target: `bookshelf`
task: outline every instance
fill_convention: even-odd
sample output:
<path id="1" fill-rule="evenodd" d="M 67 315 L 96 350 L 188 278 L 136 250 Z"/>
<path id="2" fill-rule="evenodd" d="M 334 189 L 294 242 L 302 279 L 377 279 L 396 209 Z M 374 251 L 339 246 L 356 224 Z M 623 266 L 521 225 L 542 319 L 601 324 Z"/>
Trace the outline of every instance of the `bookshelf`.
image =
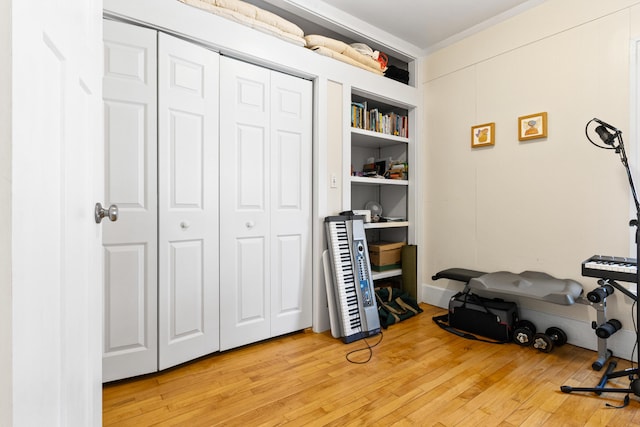
<path id="1" fill-rule="evenodd" d="M 368 242 L 387 241 L 415 244 L 414 227 L 415 216 L 411 208 L 415 204 L 410 200 L 414 174 L 412 170 L 415 153 L 412 137 L 412 108 L 404 106 L 401 101 L 396 102 L 385 99 L 380 99 L 368 93 L 361 93 L 352 88 L 350 111 L 350 145 L 349 149 L 351 170 L 348 180 L 351 210 L 363 210 L 368 203 L 374 202 L 382 206 L 382 218 L 389 220 L 364 224 Z M 383 271 L 372 271 L 374 281 L 402 275 L 402 268 Z"/>

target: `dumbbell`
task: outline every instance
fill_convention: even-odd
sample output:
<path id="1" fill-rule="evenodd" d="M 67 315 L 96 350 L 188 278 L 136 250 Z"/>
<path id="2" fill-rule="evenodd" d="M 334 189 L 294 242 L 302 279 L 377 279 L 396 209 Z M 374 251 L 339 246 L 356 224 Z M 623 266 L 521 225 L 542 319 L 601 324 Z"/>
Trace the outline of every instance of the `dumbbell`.
<path id="1" fill-rule="evenodd" d="M 561 329 L 557 327 L 551 327 L 546 330 L 544 334 L 540 333 L 535 334 L 533 341 L 533 347 L 537 349 L 542 352 L 548 353 L 551 352 L 554 346 L 561 346 L 567 343 L 567 336 L 565 332 Z"/>
<path id="2" fill-rule="evenodd" d="M 536 333 L 536 329 L 535 325 L 531 322 L 527 320 L 521 320 L 516 323 L 514 330 L 513 339 L 516 344 L 526 347 L 531 345 L 533 341 L 534 334 Z"/>

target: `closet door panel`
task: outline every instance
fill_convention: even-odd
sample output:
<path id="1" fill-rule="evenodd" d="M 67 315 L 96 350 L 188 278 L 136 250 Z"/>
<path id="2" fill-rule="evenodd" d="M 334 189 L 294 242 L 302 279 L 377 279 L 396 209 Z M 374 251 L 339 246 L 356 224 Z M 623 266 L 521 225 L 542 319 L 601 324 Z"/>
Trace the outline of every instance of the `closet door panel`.
<path id="1" fill-rule="evenodd" d="M 159 246 L 158 250 L 159 268 L 159 368 L 163 369 L 219 350 L 218 203 L 218 86 L 219 58 L 217 53 L 161 33 L 159 37 L 158 69 L 159 101 L 158 105 L 159 129 L 158 141 L 159 187 Z"/>
<path id="2" fill-rule="evenodd" d="M 271 166 L 270 122 L 269 115 L 270 74 L 269 70 L 228 58 L 221 57 L 221 86 L 220 103 L 225 106 L 221 110 L 220 171 L 221 181 L 220 197 L 221 209 L 221 305 L 220 312 L 221 334 L 220 339 L 221 351 L 270 337 L 270 292 L 269 283 L 270 247 L 270 214 L 269 210 L 271 182 L 269 173 Z"/>
<path id="3" fill-rule="evenodd" d="M 204 269 L 203 252 L 203 240 L 196 240 L 190 241 L 184 240 L 179 242 L 169 242 L 169 293 L 171 297 L 169 301 L 170 320 L 168 342 L 172 344 L 185 339 L 195 338 L 205 333 L 205 327 L 204 322 L 205 314 L 202 309 L 205 304 L 204 298 L 206 293 L 202 273 Z"/>
<path id="4" fill-rule="evenodd" d="M 117 204 L 119 211 L 118 222 L 103 221 L 104 294 L 103 327 L 103 381 L 110 381 L 157 371 L 157 228 L 156 107 L 157 103 L 156 60 L 157 32 L 112 21 L 104 21 L 104 46 L 105 54 L 103 88 L 105 129 L 105 205 Z"/>
<path id="5" fill-rule="evenodd" d="M 236 240 L 237 245 L 236 250 L 238 263 L 237 280 L 237 291 L 238 295 L 235 310 L 237 314 L 235 321 L 236 325 L 240 327 L 257 322 L 261 323 L 268 320 L 268 314 L 265 310 L 265 293 L 266 287 L 265 278 L 266 274 L 264 262 L 265 244 L 264 239 L 259 238 L 245 238 Z M 257 337 L 262 337 L 259 333 Z"/>
<path id="6" fill-rule="evenodd" d="M 271 203 L 270 207 L 271 227 L 271 287 L 271 327 L 272 335 L 278 335 L 306 328 L 312 325 L 311 217 L 312 167 L 312 82 L 277 72 L 272 72 L 271 115 L 271 138 L 273 146 L 270 156 L 271 176 Z"/>
<path id="7" fill-rule="evenodd" d="M 144 245 L 112 245 L 105 247 L 105 258 L 104 271 L 106 282 L 110 284 L 105 290 L 105 304 L 104 309 L 105 317 L 110 320 L 104 332 L 105 354 L 111 354 L 118 352 L 130 352 L 145 351 L 147 344 L 147 338 L 145 316 L 146 311 L 144 287 L 138 285 L 144 282 L 147 253 Z"/>
<path id="8" fill-rule="evenodd" d="M 236 211 L 255 218 L 266 213 L 266 203 L 268 199 L 267 188 L 264 181 L 266 177 L 265 171 L 268 159 L 265 152 L 268 144 L 265 133 L 265 128 L 258 125 L 237 124 L 235 135 L 234 163 L 237 173 L 234 177 L 237 181 Z"/>
<path id="9" fill-rule="evenodd" d="M 168 173 L 169 177 L 169 209 L 173 211 L 177 210 L 199 212 L 204 208 L 203 192 L 204 182 L 202 159 L 205 152 L 206 141 L 202 132 L 206 118 L 202 115 L 190 114 L 179 111 L 169 110 L 169 152 L 170 156 Z"/>
<path id="10" fill-rule="evenodd" d="M 106 168 L 105 172 L 109 179 L 106 183 L 106 196 L 108 200 L 117 201 L 121 212 L 133 211 L 137 213 L 141 211 L 146 212 L 155 211 L 155 206 L 149 206 L 149 202 L 154 202 L 155 198 L 150 198 L 148 192 L 147 159 L 145 155 L 147 151 L 149 134 L 146 122 L 149 108 L 147 103 L 121 99 L 117 100 L 113 99 L 105 99 L 104 106 L 106 139 L 109 143 L 106 149 Z M 110 95 L 117 96 L 114 91 Z"/>

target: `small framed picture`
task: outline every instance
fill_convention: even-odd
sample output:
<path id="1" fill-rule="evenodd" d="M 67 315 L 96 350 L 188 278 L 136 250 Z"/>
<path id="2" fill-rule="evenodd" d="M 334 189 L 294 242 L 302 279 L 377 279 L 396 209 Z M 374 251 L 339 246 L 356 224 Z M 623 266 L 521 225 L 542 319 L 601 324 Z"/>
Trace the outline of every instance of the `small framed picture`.
<path id="1" fill-rule="evenodd" d="M 472 126 L 471 129 L 471 147 L 474 148 L 487 146 L 491 146 L 495 144 L 495 123 L 487 123 L 482 125 Z"/>
<path id="2" fill-rule="evenodd" d="M 522 141 L 547 137 L 547 112 L 542 112 L 540 113 L 524 116 L 518 118 L 518 125 L 519 129 L 518 132 L 519 140 Z"/>

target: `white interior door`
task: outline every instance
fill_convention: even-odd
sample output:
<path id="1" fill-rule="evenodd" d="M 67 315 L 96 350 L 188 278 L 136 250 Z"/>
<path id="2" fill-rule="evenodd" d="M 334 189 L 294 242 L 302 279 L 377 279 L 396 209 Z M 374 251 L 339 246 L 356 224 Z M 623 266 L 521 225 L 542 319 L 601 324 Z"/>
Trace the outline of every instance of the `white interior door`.
<path id="1" fill-rule="evenodd" d="M 159 38 L 158 74 L 159 94 L 159 272 L 159 368 L 163 369 L 218 350 L 219 346 L 219 335 L 218 164 L 218 107 L 219 55 L 200 46 L 160 33 Z"/>
<path id="2" fill-rule="evenodd" d="M 119 207 L 119 220 L 114 223 L 105 222 L 103 232 L 104 284 L 103 345 L 103 382 L 154 372 L 158 369 L 157 322 L 157 81 L 157 31 L 122 23 L 105 20 L 104 25 L 104 71 L 103 86 L 105 133 L 105 201 L 107 206 L 114 204 Z"/>
<path id="3" fill-rule="evenodd" d="M 220 343 L 223 350 L 311 326 L 311 248 L 310 244 L 311 142 L 311 83 L 223 56 L 221 60 L 221 116 L 220 163 L 221 243 L 221 330 Z"/>
<path id="4" fill-rule="evenodd" d="M 99 425 L 101 421 L 101 300 L 100 259 L 101 227 L 94 222 L 93 207 L 101 198 L 102 154 L 101 83 L 102 45 L 102 5 L 100 0 L 73 0 L 65 2 L 34 0 L 12 2 L 12 242 L 12 343 L 12 393 L 10 406 L 13 426 L 54 425 Z"/>

